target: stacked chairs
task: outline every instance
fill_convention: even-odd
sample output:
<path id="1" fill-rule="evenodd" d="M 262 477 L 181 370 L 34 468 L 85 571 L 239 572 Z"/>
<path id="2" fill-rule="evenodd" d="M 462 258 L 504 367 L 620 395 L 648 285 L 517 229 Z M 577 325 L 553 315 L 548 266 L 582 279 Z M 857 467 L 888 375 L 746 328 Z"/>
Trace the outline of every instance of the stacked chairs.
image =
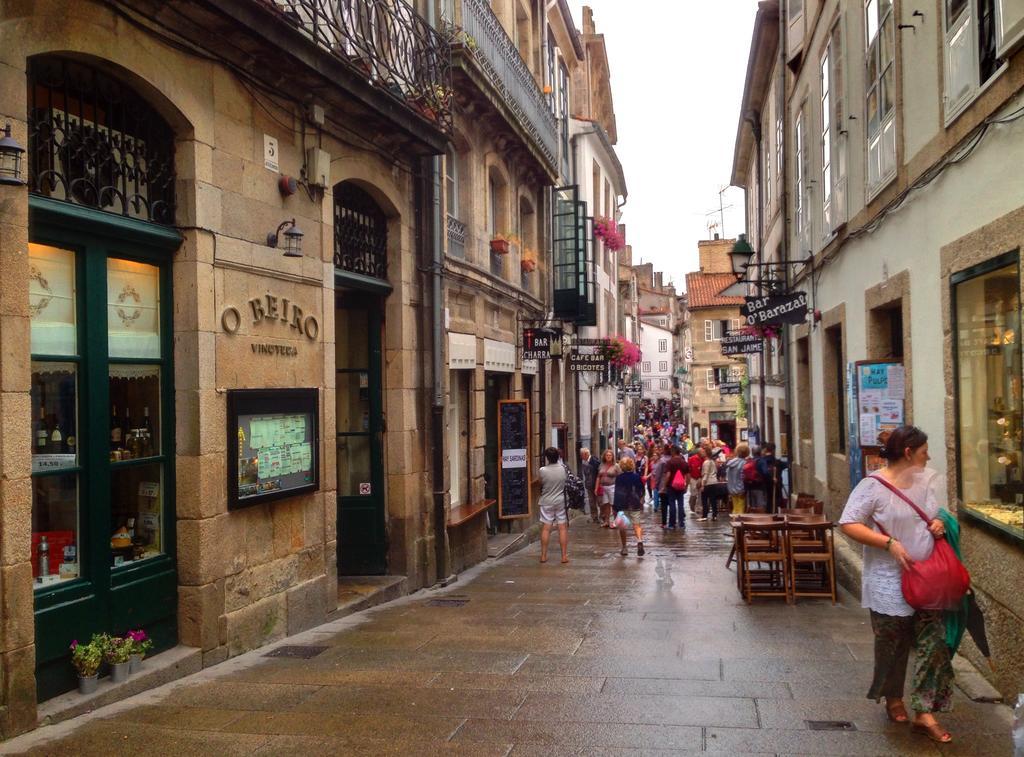
<path id="1" fill-rule="evenodd" d="M 787 534 L 791 592 L 794 600 L 798 597 L 826 597 L 831 599 L 832 604 L 836 604 L 836 586 L 833 525 L 819 516 L 809 515 L 793 515 L 786 519 L 789 527 Z"/>
<path id="2" fill-rule="evenodd" d="M 737 579 L 738 589 L 749 605 L 755 597 L 784 597 L 789 603 L 799 597 L 826 597 L 836 604 L 836 585 L 833 524 L 809 508 L 795 508 L 779 515 L 749 514 L 734 517 L 735 550 L 738 570 Z"/>
<path id="3" fill-rule="evenodd" d="M 748 604 L 756 597 L 785 597 L 788 603 L 790 596 L 790 582 L 787 555 L 787 525 L 783 516 L 759 515 L 741 515 L 739 519 L 739 564 L 741 590 Z"/>

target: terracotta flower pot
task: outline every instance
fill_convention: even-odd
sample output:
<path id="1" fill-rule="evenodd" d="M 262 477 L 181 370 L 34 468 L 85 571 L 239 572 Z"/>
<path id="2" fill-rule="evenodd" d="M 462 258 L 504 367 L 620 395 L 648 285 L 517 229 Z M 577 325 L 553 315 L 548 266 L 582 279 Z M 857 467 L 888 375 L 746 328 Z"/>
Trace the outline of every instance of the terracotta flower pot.
<path id="1" fill-rule="evenodd" d="M 508 254 L 510 250 L 510 244 L 509 240 L 503 239 L 492 239 L 490 242 L 490 251 L 496 254 Z"/>
<path id="2" fill-rule="evenodd" d="M 522 271 L 528 273 L 533 272 L 537 267 L 536 261 L 530 260 L 522 260 L 521 265 Z"/>

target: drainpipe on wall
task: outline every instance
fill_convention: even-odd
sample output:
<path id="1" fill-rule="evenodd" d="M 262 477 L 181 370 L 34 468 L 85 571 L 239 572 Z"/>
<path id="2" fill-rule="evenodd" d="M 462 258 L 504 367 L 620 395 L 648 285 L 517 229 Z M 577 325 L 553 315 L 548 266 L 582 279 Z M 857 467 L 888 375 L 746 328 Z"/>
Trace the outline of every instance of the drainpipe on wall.
<path id="1" fill-rule="evenodd" d="M 429 159 L 430 237 L 428 243 L 431 256 L 432 354 L 433 389 L 432 394 L 432 470 L 435 542 L 435 557 L 437 568 L 437 583 L 445 584 L 451 581 L 445 502 L 444 397 L 443 288 L 443 252 L 441 192 L 441 157 L 435 155 Z"/>
<path id="2" fill-rule="evenodd" d="M 791 353 L 790 326 L 784 326 L 781 338 L 786 351 L 782 362 L 786 407 L 786 432 L 789 443 L 789 489 L 791 496 L 797 489 L 796 466 L 792 464 L 796 457 L 799 441 L 793 434 L 793 391 L 791 383 Z M 782 105 L 780 112 L 782 123 L 782 137 L 784 142 L 788 133 L 788 105 L 786 95 L 786 45 L 787 28 L 785 3 L 779 3 L 779 78 L 778 83 Z M 780 176 L 780 208 L 782 224 L 782 260 L 789 261 L 788 177 L 787 161 L 782 161 Z M 785 265 L 785 280 L 787 291 L 790 281 L 790 267 Z M 788 150 L 784 150 L 784 155 L 788 156 Z M 782 147 L 777 144 L 776 149 Z"/>
<path id="3" fill-rule="evenodd" d="M 764 226 L 762 140 L 761 115 L 759 111 L 753 110 L 747 115 L 746 120 L 750 123 L 755 142 L 755 150 L 757 185 L 757 222 L 757 247 L 759 258 L 759 263 L 763 264 L 765 259 L 763 227 Z M 759 368 L 760 407 L 759 418 L 759 440 L 763 446 L 765 440 L 766 418 L 766 382 L 765 371 L 768 355 L 767 340 L 762 340 L 761 358 Z M 764 267 L 758 269 L 758 296 L 764 296 L 763 279 Z"/>

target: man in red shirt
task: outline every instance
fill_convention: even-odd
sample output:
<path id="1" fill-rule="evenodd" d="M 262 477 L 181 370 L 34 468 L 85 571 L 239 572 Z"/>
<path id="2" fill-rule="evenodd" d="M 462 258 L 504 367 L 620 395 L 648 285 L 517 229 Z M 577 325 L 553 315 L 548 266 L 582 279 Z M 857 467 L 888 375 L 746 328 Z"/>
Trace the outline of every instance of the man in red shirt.
<path id="1" fill-rule="evenodd" d="M 660 488 L 662 501 L 665 505 L 662 511 L 662 527 L 674 530 L 678 519 L 680 528 L 684 531 L 686 526 L 685 513 L 682 508 L 684 496 L 687 489 L 690 469 L 686 461 L 682 456 L 678 446 L 672 445 L 670 449 L 670 459 L 664 464 L 662 479 Z M 682 474 L 683 482 L 682 488 L 676 488 L 673 484 L 677 472 Z"/>

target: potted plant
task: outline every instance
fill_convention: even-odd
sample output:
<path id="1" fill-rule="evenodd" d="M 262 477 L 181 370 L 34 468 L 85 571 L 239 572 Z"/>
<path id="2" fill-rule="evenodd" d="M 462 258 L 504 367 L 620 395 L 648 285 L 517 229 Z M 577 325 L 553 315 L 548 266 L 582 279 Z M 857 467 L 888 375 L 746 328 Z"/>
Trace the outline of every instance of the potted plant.
<path id="1" fill-rule="evenodd" d="M 496 234 L 490 241 L 490 249 L 492 253 L 499 254 L 509 254 L 513 245 L 518 243 L 519 240 L 514 235 L 506 234 Z"/>
<path id="2" fill-rule="evenodd" d="M 524 273 L 530 273 L 537 269 L 536 253 L 531 248 L 525 248 L 521 260 L 521 268 Z"/>
<path id="3" fill-rule="evenodd" d="M 112 683 L 120 683 L 128 679 L 130 664 L 130 656 L 132 652 L 132 644 L 127 638 L 107 636 L 103 655 L 105 660 L 110 666 L 110 679 Z"/>
<path id="4" fill-rule="evenodd" d="M 129 673 L 134 673 L 141 669 L 143 660 L 146 655 L 151 649 L 153 644 L 144 630 L 139 629 L 128 631 L 125 637 L 129 642 L 131 647 L 131 652 L 129 658 Z"/>
<path id="5" fill-rule="evenodd" d="M 98 684 L 98 672 L 103 659 L 103 647 L 105 643 L 100 635 L 94 635 L 89 643 L 81 644 L 74 640 L 70 644 L 71 656 L 71 662 L 78 675 L 78 686 L 80 694 L 90 694 L 96 691 Z"/>

